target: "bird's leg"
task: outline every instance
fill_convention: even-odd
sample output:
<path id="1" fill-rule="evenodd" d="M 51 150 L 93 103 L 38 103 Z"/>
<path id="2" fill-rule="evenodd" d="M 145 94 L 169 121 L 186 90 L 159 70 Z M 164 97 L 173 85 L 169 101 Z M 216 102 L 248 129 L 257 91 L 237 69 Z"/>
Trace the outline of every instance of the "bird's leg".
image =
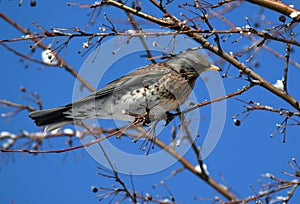
<path id="1" fill-rule="evenodd" d="M 151 123 L 150 116 L 149 118 L 150 113 L 150 109 L 147 107 L 146 106 L 146 111 L 143 118 L 143 126 L 149 126 Z"/>
<path id="2" fill-rule="evenodd" d="M 149 86 L 145 85 L 143 81 L 142 84 L 143 82 L 144 91 L 143 95 L 145 99 L 146 106 L 145 106 L 141 104 L 141 105 L 145 107 L 146 111 L 144 114 L 143 121 L 143 126 L 150 126 L 151 122 L 149 115 L 150 115 L 150 111 L 148 99 L 147 94 L 147 88 L 148 90 Z"/>

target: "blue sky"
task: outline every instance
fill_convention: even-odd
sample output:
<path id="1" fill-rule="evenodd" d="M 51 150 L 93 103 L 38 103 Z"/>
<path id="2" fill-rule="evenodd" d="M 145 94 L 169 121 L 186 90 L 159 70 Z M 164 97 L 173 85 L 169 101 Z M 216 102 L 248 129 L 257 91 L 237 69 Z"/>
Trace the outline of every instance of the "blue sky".
<path id="1" fill-rule="evenodd" d="M 226 180 L 224 184 L 231 187 L 240 198 L 254 194 L 249 186 L 253 184 L 255 191 L 259 191 L 259 180 L 268 181 L 260 176 L 268 171 L 282 178 L 290 179 L 281 174 L 282 170 L 292 172 L 287 163 L 294 157 L 300 159 L 298 127 L 288 127 L 286 143 L 282 143 L 283 134 L 276 134 L 272 139 L 270 135 L 276 128 L 275 124 L 282 122 L 284 118 L 275 113 L 256 111 L 246 118 L 239 127 L 234 125 L 231 117 L 243 111 L 243 103 L 236 100 L 228 100 L 225 128 L 215 149 L 204 161 L 207 165 L 211 176 L 222 183 L 221 175 Z M 0 153 L 0 203 L 9 203 L 13 200 L 17 203 L 98 203 L 97 199 L 91 191 L 89 186 L 110 187 L 114 181 L 96 175 L 98 163 L 83 149 L 61 154 L 50 154 L 30 155 L 25 153 L 19 154 L 8 154 Z M 72 95 L 75 79 L 63 69 L 55 67 L 46 67 L 30 62 L 26 68 L 27 62 L 21 62 L 17 56 L 0 46 L 0 64 L 2 71 L 0 78 L 0 99 L 4 99 L 18 103 L 35 105 L 21 96 L 28 96 L 20 91 L 20 87 L 24 86 L 28 91 L 40 93 L 44 108 L 50 108 L 69 103 L 72 99 Z M 20 8 L 15 1 L 1 1 L 0 6 L 0 11 L 30 30 L 40 31 L 32 25 L 33 21 L 46 28 L 56 27 L 60 28 L 77 26 L 83 28 L 88 20 L 87 14 L 88 10 L 76 7 L 68 7 L 66 2 L 55 3 L 47 1 L 38 1 L 36 7 L 31 8 L 26 0 Z M 216 195 L 213 189 L 186 171 L 165 181 L 178 202 L 191 203 L 196 202 L 193 197 L 211 198 Z M 265 50 L 255 57 L 260 63 L 259 67 L 253 69 L 273 83 L 282 77 L 284 62 Z M 181 165 L 177 162 L 169 168 L 157 173 L 133 177 L 135 188 L 145 192 L 167 196 L 168 192 L 160 185 L 154 190 L 151 185 L 158 183 Z M 245 101 L 253 101 L 276 108 L 282 108 L 292 109 L 289 105 L 260 87 L 255 87 L 244 95 L 237 97 Z M 134 56 L 130 56 L 115 63 L 99 87 L 121 76 L 138 67 L 150 63 L 143 59 L 139 59 Z M 14 117 L 11 121 L 7 122 L 7 118 L 0 118 L 0 131 L 7 131 L 17 134 L 22 130 L 33 132 L 40 131 L 28 117 L 28 113 L 24 111 Z M 64 56 L 66 61 L 78 71 L 86 58 L 77 53 L 85 39 L 75 40 L 70 43 Z M 241 16 L 234 22 L 239 26 L 245 26 L 246 22 L 242 16 L 253 15 L 253 9 L 260 11 L 257 7 L 248 4 L 226 15 L 230 20 L 232 16 Z M 300 73 L 298 68 L 290 66 L 288 89 L 296 99 L 300 99 L 300 93 L 297 86 Z M 1 19 L 0 24 L 0 39 L 19 37 L 23 35 Z M 225 78 L 223 81 L 226 93 L 235 91 L 245 85 L 246 81 Z M 210 106 L 201 109 L 200 133 L 205 132 L 210 121 Z M 237 50 L 243 46 L 250 44 L 244 39 L 233 47 L 231 42 L 235 37 L 223 44 L 226 51 Z M 21 53 L 29 53 L 31 44 L 26 42 L 16 42 L 11 45 Z M 45 141 L 45 148 L 64 147 L 65 138 L 54 141 Z M 139 144 L 132 144 L 128 139 L 119 139 L 120 146 L 134 150 L 139 150 Z M 112 19 L 119 19 L 124 16 L 115 10 L 104 9 Z M 280 43 L 273 42 L 267 45 L 283 54 L 285 47 Z M 277 20 L 280 15 L 265 11 L 266 20 L 272 22 Z M 291 59 L 298 61 L 299 49 L 295 48 L 295 52 L 291 54 Z M 203 80 L 198 80 L 195 89 L 199 90 L 205 86 Z M 13 148 L 28 148 L 31 144 L 20 143 Z M 13 109 L 0 106 L 0 113 L 6 113 Z M 196 164 L 191 150 L 185 156 Z M 214 25 L 220 29 L 227 27 L 215 20 Z M 199 95 L 199 100 L 207 99 L 207 92 Z M 41 50 L 37 49 L 33 56 L 39 58 Z M 300 199 L 296 191 L 293 204 Z M 129 181 L 128 175 L 121 175 L 125 181 Z M 229 74 L 237 75 L 232 67 Z M 145 28 L 152 28 L 150 24 L 145 24 Z M 294 3 L 296 8 L 300 8 L 294 1 L 288 3 Z M 221 68 L 226 71 L 228 64 Z M 162 15 L 155 10 L 154 15 Z M 52 40 L 44 40 L 45 45 Z M 101 124 L 111 124 L 102 120 Z M 150 8 L 144 8 L 146 13 Z M 116 24 L 122 28 L 122 23 Z M 98 29 L 96 25 L 92 30 Z M 296 33 L 300 29 L 296 27 Z M 250 62 L 246 65 L 252 66 Z"/>

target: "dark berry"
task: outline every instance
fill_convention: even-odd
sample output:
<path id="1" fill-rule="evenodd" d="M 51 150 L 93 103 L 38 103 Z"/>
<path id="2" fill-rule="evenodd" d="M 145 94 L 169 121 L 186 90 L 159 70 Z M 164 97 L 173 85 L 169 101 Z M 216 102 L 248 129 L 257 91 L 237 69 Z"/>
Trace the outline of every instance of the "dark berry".
<path id="1" fill-rule="evenodd" d="M 32 7 L 34 7 L 38 4 L 37 3 L 35 0 L 31 0 L 30 3 L 31 8 Z"/>
<path id="2" fill-rule="evenodd" d="M 282 14 L 279 18 L 279 22 L 280 21 L 284 23 L 286 21 L 286 17 L 283 15 Z"/>
<path id="3" fill-rule="evenodd" d="M 141 11 L 142 10 L 141 6 L 137 5 L 139 6 L 136 6 L 136 9 L 137 11 Z"/>
<path id="4" fill-rule="evenodd" d="M 241 125 L 241 121 L 236 119 L 233 120 L 233 121 L 236 126 L 240 126 Z"/>
<path id="5" fill-rule="evenodd" d="M 26 88 L 22 86 L 20 88 L 21 92 L 26 92 Z"/>
<path id="6" fill-rule="evenodd" d="M 97 193 L 98 192 L 98 188 L 94 186 L 91 186 L 91 189 L 93 193 Z"/>

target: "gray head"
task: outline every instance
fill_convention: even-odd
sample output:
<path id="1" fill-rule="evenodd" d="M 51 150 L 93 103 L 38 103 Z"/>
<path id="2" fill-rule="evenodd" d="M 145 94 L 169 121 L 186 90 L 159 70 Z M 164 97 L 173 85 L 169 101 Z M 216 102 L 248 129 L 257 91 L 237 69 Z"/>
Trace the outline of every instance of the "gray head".
<path id="1" fill-rule="evenodd" d="M 221 69 L 216 66 L 211 64 L 205 56 L 200 54 L 200 53 L 193 51 L 184 51 L 172 57 L 165 62 L 169 65 L 175 70 L 180 73 L 182 69 L 186 72 L 196 72 L 200 75 L 203 72 L 209 70 L 221 71 Z"/>

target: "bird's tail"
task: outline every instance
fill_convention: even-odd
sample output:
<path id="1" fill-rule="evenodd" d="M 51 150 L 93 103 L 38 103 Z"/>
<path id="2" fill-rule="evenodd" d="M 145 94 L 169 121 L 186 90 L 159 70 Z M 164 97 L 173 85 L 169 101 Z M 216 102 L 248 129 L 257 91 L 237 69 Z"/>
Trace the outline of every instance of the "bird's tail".
<path id="1" fill-rule="evenodd" d="M 69 110 L 71 108 L 67 106 L 61 106 L 63 107 L 52 108 L 54 109 L 40 110 L 34 111 L 29 114 L 29 116 L 33 119 L 37 126 L 46 126 L 45 130 L 43 131 L 50 131 L 58 128 L 65 125 L 69 124 L 74 123 L 73 119 L 71 118 L 66 117 L 66 116 L 65 112 Z"/>

